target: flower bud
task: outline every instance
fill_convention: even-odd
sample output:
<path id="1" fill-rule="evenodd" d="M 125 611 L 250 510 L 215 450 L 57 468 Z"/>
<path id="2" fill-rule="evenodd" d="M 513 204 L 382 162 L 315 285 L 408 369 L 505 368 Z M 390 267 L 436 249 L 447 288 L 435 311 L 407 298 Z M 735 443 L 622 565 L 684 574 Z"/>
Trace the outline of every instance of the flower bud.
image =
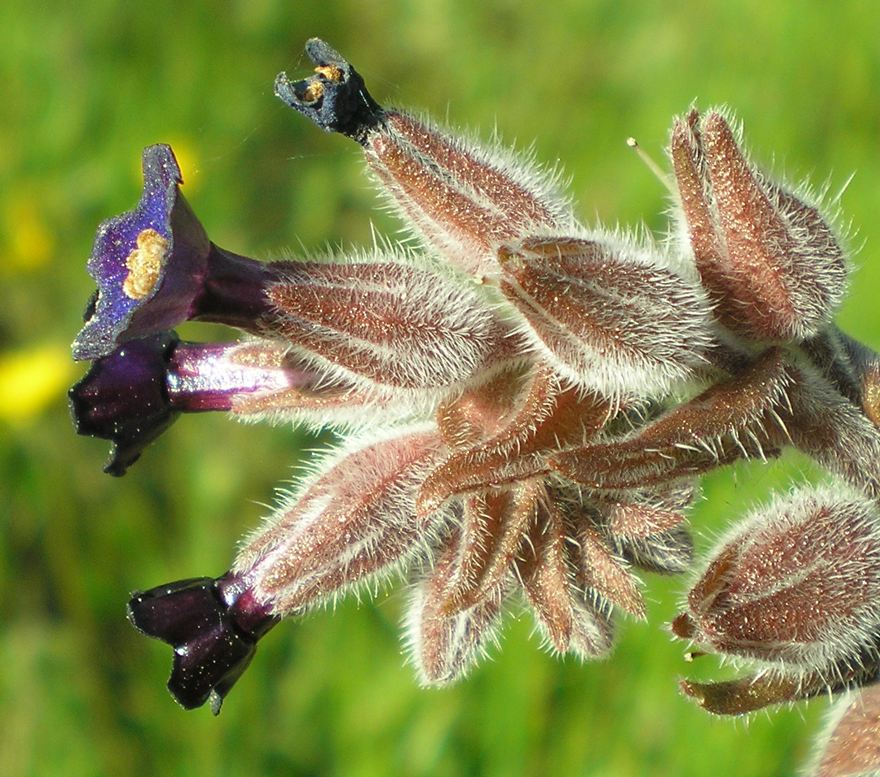
<path id="1" fill-rule="evenodd" d="M 697 366 L 705 362 L 705 351 L 712 345 L 710 308 L 697 279 L 686 277 L 668 267 L 649 249 L 623 240 L 560 237 L 554 238 L 530 238 L 500 248 L 501 291 L 524 318 L 524 328 L 540 353 L 574 386 L 608 397 L 644 397 L 666 392 L 690 377 Z"/>
<path id="2" fill-rule="evenodd" d="M 715 553 L 711 563 L 688 595 L 687 609 L 672 626 L 676 634 L 722 654 L 760 660 L 787 673 L 813 672 L 835 674 L 837 665 L 860 666 L 864 652 L 876 644 L 880 630 L 880 517 L 875 503 L 840 484 L 818 488 L 804 488 L 753 513 L 741 523 Z"/>
<path id="3" fill-rule="evenodd" d="M 672 132 L 670 153 L 677 182 L 686 232 L 700 272 L 722 322 L 741 335 L 752 339 L 778 341 L 802 340 L 818 333 L 829 321 L 842 300 L 846 288 L 847 270 L 845 254 L 831 228 L 816 206 L 769 180 L 751 165 L 739 147 L 733 131 L 720 113 L 710 112 L 701 118 L 694 110 L 684 118 L 676 120 Z"/>
<path id="4" fill-rule="evenodd" d="M 368 136 L 365 148 L 367 164 L 392 204 L 428 245 L 439 251 L 456 266 L 471 274 L 490 273 L 497 269 L 495 252 L 500 245 L 530 234 L 572 228 L 574 220 L 555 187 L 552 177 L 527 162 L 517 160 L 508 152 L 484 149 L 445 133 L 432 124 L 402 113 L 388 112 L 381 128 Z"/>

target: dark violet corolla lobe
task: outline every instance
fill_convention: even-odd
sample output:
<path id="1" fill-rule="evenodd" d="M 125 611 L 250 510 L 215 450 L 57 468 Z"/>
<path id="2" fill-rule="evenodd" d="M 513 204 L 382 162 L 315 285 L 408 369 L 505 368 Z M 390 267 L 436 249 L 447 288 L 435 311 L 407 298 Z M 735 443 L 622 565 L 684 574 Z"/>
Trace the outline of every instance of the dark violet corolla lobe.
<path id="1" fill-rule="evenodd" d="M 69 404 L 77 434 L 111 440 L 111 456 L 103 471 L 119 477 L 139 458 L 144 448 L 159 436 L 176 420 L 180 411 L 173 408 L 169 402 L 164 380 L 170 355 L 179 342 L 175 333 L 167 332 L 127 343 L 111 354 L 95 361 L 84 377 L 69 390 Z"/>
<path id="2" fill-rule="evenodd" d="M 81 361 L 108 355 L 122 342 L 166 331 L 187 320 L 197 319 L 222 323 L 253 332 L 261 331 L 261 322 L 271 311 L 264 292 L 268 284 L 277 277 L 277 267 L 229 252 L 212 243 L 178 187 L 183 181 L 171 148 L 161 144 L 147 147 L 143 154 L 144 187 L 137 208 L 105 221 L 99 228 L 87 269 L 98 285 L 97 295 L 87 310 L 85 323 L 72 345 L 74 358 Z"/>
<path id="3" fill-rule="evenodd" d="M 214 714 L 218 714 L 224 698 L 252 660 L 258 642 L 280 619 L 272 614 L 270 606 L 255 599 L 246 577 L 232 573 L 219 578 L 195 578 L 166 584 L 144 592 L 134 592 L 128 606 L 129 619 L 141 632 L 170 644 L 174 650 L 173 666 L 168 687 L 174 698 L 186 709 L 193 709 L 209 701 Z"/>

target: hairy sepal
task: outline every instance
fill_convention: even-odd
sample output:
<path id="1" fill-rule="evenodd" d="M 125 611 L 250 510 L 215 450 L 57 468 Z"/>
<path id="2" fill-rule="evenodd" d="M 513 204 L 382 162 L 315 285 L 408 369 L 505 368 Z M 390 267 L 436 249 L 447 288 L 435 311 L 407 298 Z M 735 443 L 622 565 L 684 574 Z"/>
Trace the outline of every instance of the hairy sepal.
<path id="1" fill-rule="evenodd" d="M 286 280 L 271 287 L 268 294 L 277 311 L 271 329 L 330 376 L 366 389 L 438 394 L 458 388 L 482 373 L 489 373 L 515 354 L 514 339 L 473 283 L 426 267 L 417 267 L 402 255 L 394 257 L 364 255 L 343 263 L 334 261 L 290 263 Z"/>
<path id="2" fill-rule="evenodd" d="M 694 501 L 697 491 L 694 483 L 684 482 L 656 489 L 628 491 L 617 494 L 595 495 L 593 504 L 601 518 L 611 546 L 614 552 L 639 569 L 662 574 L 678 574 L 689 570 L 693 559 L 693 541 L 685 524 L 685 512 Z"/>
<path id="3" fill-rule="evenodd" d="M 510 401 L 510 410 L 483 439 L 458 447 L 426 480 L 421 490 L 419 504 L 421 511 L 434 509 L 452 496 L 510 484 L 547 473 L 546 457 L 552 451 L 586 442 L 595 436 L 612 415 L 612 408 L 607 401 L 598 396 L 563 387 L 561 378 L 547 365 L 539 364 L 532 370 L 519 394 Z"/>
<path id="4" fill-rule="evenodd" d="M 495 642 L 504 604 L 512 587 L 510 576 L 506 576 L 480 598 L 479 602 L 468 608 L 451 610 L 448 606 L 452 577 L 460 552 L 461 535 L 456 528 L 444 546 L 427 575 L 413 590 L 406 615 L 406 637 L 407 647 L 421 683 L 427 686 L 440 686 L 449 684 L 463 677 L 486 652 L 488 647 Z"/>
<path id="5" fill-rule="evenodd" d="M 721 113 L 711 110 L 702 119 L 695 110 L 673 125 L 670 153 L 678 185 L 685 226 L 698 268 L 718 310 L 720 320 L 746 338 L 764 341 L 797 341 L 816 335 L 830 320 L 845 295 L 847 280 L 847 260 L 834 232 L 809 195 L 792 192 L 768 179 L 749 162 L 738 143 L 738 136 Z"/>
<path id="6" fill-rule="evenodd" d="M 431 123 L 401 112 L 388 111 L 381 127 L 367 137 L 365 152 L 368 165 L 392 205 L 428 247 L 444 256 L 450 263 L 470 274 L 480 275 L 497 269 L 495 251 L 500 244 L 531 233 L 569 228 L 575 224 L 570 207 L 559 194 L 557 175 L 543 171 L 528 158 L 521 158 L 498 145 L 487 149 L 474 141 L 452 136 Z"/>
<path id="7" fill-rule="evenodd" d="M 461 537 L 456 563 L 450 573 L 445 608 L 450 614 L 470 608 L 486 599 L 508 573 L 521 544 L 526 530 L 533 517 L 534 501 L 534 489 L 527 485 L 512 489 L 495 489 L 464 498 Z"/>
<path id="8" fill-rule="evenodd" d="M 613 645 L 613 627 L 608 611 L 586 595 L 576 579 L 575 570 L 570 558 L 570 541 L 566 534 L 566 526 L 560 508 L 542 486 L 537 486 L 536 514 L 521 555 L 517 560 L 517 570 L 527 601 L 531 607 L 541 634 L 556 653 L 573 653 L 584 661 L 608 655 Z"/>
<path id="9" fill-rule="evenodd" d="M 789 396 L 795 373 L 786 354 L 781 348 L 770 348 L 740 374 L 715 385 L 624 439 L 571 449 L 550 457 L 549 463 L 552 468 L 576 482 L 598 489 L 637 489 L 688 478 L 738 459 L 773 455 L 781 444 L 789 441 L 785 418 L 791 418 Z"/>
<path id="10" fill-rule="evenodd" d="M 236 571 L 251 577 L 257 598 L 272 603 L 275 614 L 288 615 L 337 596 L 353 585 L 379 581 L 414 556 L 427 554 L 430 543 L 449 517 L 442 512 L 416 518 L 415 500 L 419 484 L 444 448 L 434 425 L 426 424 L 396 430 L 382 437 L 350 439 L 337 454 L 327 458 L 317 469 L 275 512 L 241 549 L 235 564 Z"/>
<path id="11" fill-rule="evenodd" d="M 705 363 L 705 351 L 712 344 L 710 307 L 697 279 L 675 271 L 657 252 L 630 239 L 606 235 L 591 237 L 533 237 L 503 245 L 499 252 L 501 291 L 522 317 L 522 331 L 565 378 L 577 387 L 611 398 L 657 396 L 690 379 L 695 368 Z"/>
<path id="12" fill-rule="evenodd" d="M 832 472 L 840 476 L 872 498 L 880 498 L 880 430 L 861 410 L 843 397 L 830 383 L 807 366 L 798 366 L 796 380 L 789 392 L 791 418 L 786 422 L 793 444 Z"/>

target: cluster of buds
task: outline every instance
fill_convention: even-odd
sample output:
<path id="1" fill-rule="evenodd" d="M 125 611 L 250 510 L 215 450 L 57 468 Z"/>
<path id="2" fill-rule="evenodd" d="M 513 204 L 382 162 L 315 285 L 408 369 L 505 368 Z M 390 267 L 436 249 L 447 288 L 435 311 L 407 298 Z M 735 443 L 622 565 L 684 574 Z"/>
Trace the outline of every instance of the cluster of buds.
<path id="1" fill-rule="evenodd" d="M 276 96 L 326 131 L 343 134 L 361 145 L 367 169 L 415 238 L 409 245 L 263 264 L 212 244 L 180 192 L 181 175 L 168 146 L 144 150 L 144 193 L 136 209 L 101 225 L 89 266 L 99 290 L 73 347 L 75 358 L 94 362 L 70 394 L 77 430 L 113 442 L 107 472 L 120 476 L 182 411 L 224 410 L 239 418 L 335 426 L 343 438 L 243 544 L 228 574 L 167 584 L 132 596 L 128 610 L 135 627 L 175 648 L 170 691 L 188 709 L 210 700 L 215 711 L 251 659 L 258 639 L 282 618 L 302 613 L 356 587 L 374 589 L 393 572 L 405 573 L 413 588 L 405 619 L 406 641 L 423 684 L 445 684 L 462 676 L 484 652 L 511 601 L 526 602 L 549 649 L 587 659 L 604 655 L 612 646 L 615 611 L 645 617 L 638 570 L 676 574 L 691 568 L 692 545 L 685 519 L 701 474 L 742 458 L 769 458 L 794 445 L 830 471 L 835 485 L 796 493 L 743 523 L 717 553 L 672 630 L 716 652 L 764 662 L 759 675 L 732 683 L 682 686 L 712 711 L 738 713 L 771 703 L 869 684 L 877 677 L 880 621 L 880 432 L 880 359 L 832 323 L 847 283 L 846 252 L 811 198 L 773 183 L 750 164 L 724 114 L 691 112 L 674 123 L 669 147 L 676 185 L 673 230 L 665 242 L 580 225 L 554 174 L 501 148 L 460 139 L 425 120 L 378 105 L 353 67 L 321 40 L 305 46 L 316 72 L 305 80 L 276 79 Z M 247 333 L 240 342 L 181 343 L 173 328 L 187 320 L 223 322 Z"/>

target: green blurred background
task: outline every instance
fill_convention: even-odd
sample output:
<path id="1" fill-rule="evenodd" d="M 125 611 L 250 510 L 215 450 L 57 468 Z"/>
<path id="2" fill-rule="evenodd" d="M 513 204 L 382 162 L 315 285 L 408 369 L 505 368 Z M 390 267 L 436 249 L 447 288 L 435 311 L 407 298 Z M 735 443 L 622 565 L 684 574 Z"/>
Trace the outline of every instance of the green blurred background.
<path id="1" fill-rule="evenodd" d="M 403 595 L 397 590 L 373 603 L 350 602 L 274 630 L 218 717 L 178 709 L 163 688 L 171 660 L 168 648 L 136 635 L 123 616 L 129 590 L 226 570 L 238 538 L 258 521 L 278 484 L 294 477 L 297 458 L 320 443 L 288 429 L 243 427 L 220 416 L 187 417 L 164 436 L 123 480 L 101 474 L 106 445 L 73 435 L 63 392 L 83 370 L 69 363 L 67 350 L 92 284 L 83 267 L 98 221 L 133 206 L 140 190 L 140 148 L 156 141 L 172 142 L 184 169 L 187 195 L 216 243 L 261 257 L 371 241 L 370 222 L 386 233 L 397 228 L 377 207 L 353 144 L 319 132 L 271 96 L 277 71 L 307 72 L 301 46 L 309 36 L 321 35 L 355 62 L 377 99 L 422 108 L 455 123 L 535 146 L 539 160 L 564 163 L 583 219 L 663 228 L 664 190 L 623 144 L 629 134 L 660 158 L 671 118 L 696 99 L 703 106 L 724 102 L 736 108 L 758 159 L 837 190 L 857 171 L 842 201 L 861 248 L 842 324 L 869 344 L 880 345 L 880 218 L 880 105 L 876 5 L 868 2 L 499 2 L 456 0 L 312 3 L 271 0 L 127 3 L 4 3 L 0 9 L 0 474 L 0 775 L 542 775 L 789 775 L 804 760 L 826 703 L 756 717 L 747 725 L 709 718 L 677 694 L 676 677 L 731 675 L 708 658 L 689 666 L 664 629 L 686 584 L 649 578 L 650 623 L 622 623 L 620 646 L 610 661 L 583 666 L 542 654 L 526 617 L 508 621 L 501 650 L 455 689 L 420 691 L 402 657 L 397 627 Z M 806 463 L 789 457 L 782 465 L 742 467 L 710 478 L 694 521 L 703 551 L 731 520 L 776 486 L 805 476 Z M 227 333 L 203 327 L 184 330 L 187 337 L 219 337 Z"/>

